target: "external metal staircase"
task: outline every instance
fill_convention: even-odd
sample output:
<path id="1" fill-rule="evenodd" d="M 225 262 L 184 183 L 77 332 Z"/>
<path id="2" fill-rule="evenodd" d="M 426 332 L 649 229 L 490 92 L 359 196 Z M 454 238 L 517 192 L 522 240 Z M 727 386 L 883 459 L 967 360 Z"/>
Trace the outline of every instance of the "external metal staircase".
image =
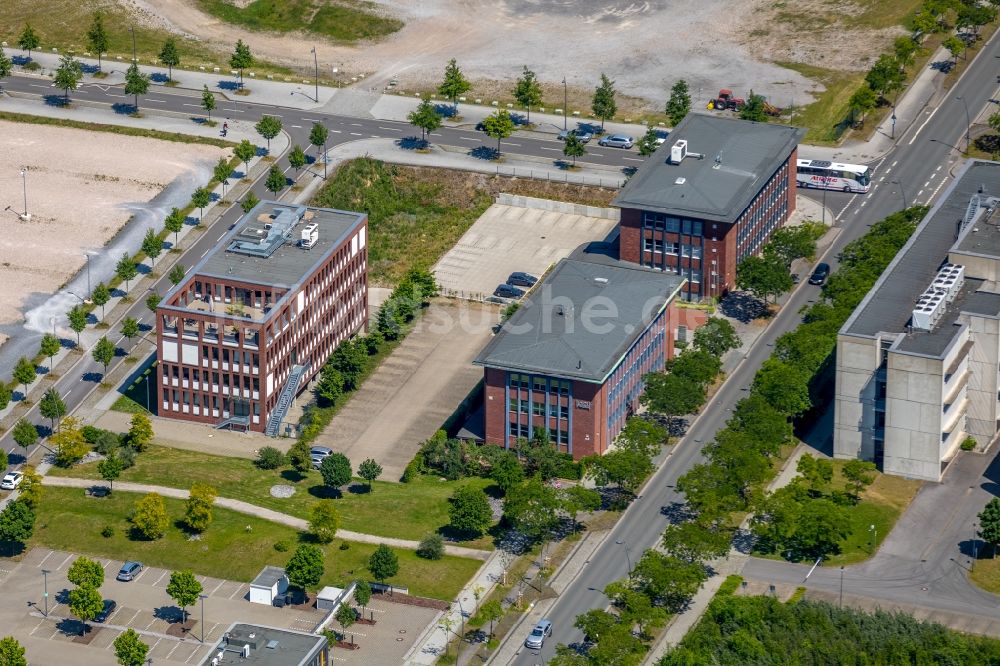
<path id="1" fill-rule="evenodd" d="M 265 431 L 266 436 L 276 437 L 280 427 L 297 393 L 302 378 L 306 373 L 309 367 L 308 363 L 304 365 L 293 365 L 285 385 L 282 390 L 277 404 L 269 417 Z"/>

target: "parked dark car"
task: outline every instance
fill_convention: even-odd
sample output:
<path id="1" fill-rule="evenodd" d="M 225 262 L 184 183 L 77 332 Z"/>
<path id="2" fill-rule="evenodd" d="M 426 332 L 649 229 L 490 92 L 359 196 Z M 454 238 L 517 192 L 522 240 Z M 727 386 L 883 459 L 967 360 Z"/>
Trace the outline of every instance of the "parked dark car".
<path id="1" fill-rule="evenodd" d="M 538 279 L 537 277 L 527 273 L 518 271 L 511 273 L 507 280 L 507 284 L 516 286 L 531 287 L 535 285 Z"/>
<path id="2" fill-rule="evenodd" d="M 133 580 L 140 574 L 143 569 L 143 563 L 136 561 L 126 561 L 121 568 L 116 577 L 118 581 L 128 582 Z"/>
<path id="3" fill-rule="evenodd" d="M 814 270 L 808 281 L 811 285 L 823 285 L 829 276 L 831 271 L 829 264 L 825 263 L 819 263 Z"/>
<path id="4" fill-rule="evenodd" d="M 116 609 L 118 604 L 113 600 L 104 600 L 102 609 L 94 618 L 94 622 L 101 623 L 105 622 Z"/>
<path id="5" fill-rule="evenodd" d="M 509 284 L 500 284 L 494 292 L 494 295 L 499 297 L 513 299 L 518 299 L 524 296 L 525 294 L 524 290 Z"/>

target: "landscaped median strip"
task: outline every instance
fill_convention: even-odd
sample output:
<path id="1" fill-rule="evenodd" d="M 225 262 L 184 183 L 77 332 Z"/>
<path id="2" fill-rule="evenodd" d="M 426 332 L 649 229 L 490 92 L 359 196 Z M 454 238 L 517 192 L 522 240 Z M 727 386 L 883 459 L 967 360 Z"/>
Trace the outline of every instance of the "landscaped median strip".
<path id="1" fill-rule="evenodd" d="M 303 531 L 308 531 L 309 526 L 306 520 L 231 498 L 218 497 L 215 501 L 216 506 L 288 526 Z M 385 544 L 389 546 L 415 550 L 420 542 L 355 532 L 341 529 L 337 531 L 337 537 L 349 541 L 374 544 Z M 154 492 L 166 497 L 178 499 L 188 499 L 189 490 L 126 482 L 116 482 L 115 490 L 123 492 L 144 493 Z M 104 484 L 90 479 L 44 476 L 43 485 L 86 489 L 97 486 L 108 487 Z M 445 554 L 486 561 L 493 552 L 489 551 L 445 544 Z"/>

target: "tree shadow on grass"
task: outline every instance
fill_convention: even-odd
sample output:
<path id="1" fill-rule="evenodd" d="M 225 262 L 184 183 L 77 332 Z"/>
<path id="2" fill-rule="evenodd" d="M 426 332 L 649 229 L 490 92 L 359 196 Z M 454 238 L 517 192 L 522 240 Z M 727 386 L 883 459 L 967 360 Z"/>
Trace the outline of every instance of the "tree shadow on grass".
<path id="1" fill-rule="evenodd" d="M 319 499 L 339 499 L 343 497 L 343 493 L 341 489 L 337 488 L 333 488 L 321 483 L 312 486 L 307 490 L 310 495 Z"/>
<path id="2" fill-rule="evenodd" d="M 348 492 L 355 495 L 362 495 L 371 493 L 371 489 L 367 483 L 351 483 L 347 489 Z"/>
<path id="3" fill-rule="evenodd" d="M 298 483 L 307 478 L 307 474 L 294 469 L 285 469 L 280 472 L 280 477 L 285 480 L 292 483 Z"/>
<path id="4" fill-rule="evenodd" d="M 451 542 L 458 543 L 475 540 L 483 536 L 477 533 L 468 531 L 455 529 L 450 525 L 446 525 L 439 528 L 436 532 L 447 542 Z"/>

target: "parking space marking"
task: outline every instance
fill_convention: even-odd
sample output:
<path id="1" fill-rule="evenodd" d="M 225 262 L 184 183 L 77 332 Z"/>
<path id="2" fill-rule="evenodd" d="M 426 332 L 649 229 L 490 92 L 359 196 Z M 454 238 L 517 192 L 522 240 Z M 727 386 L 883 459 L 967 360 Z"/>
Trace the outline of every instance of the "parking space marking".
<path id="1" fill-rule="evenodd" d="M 154 587 L 158 585 L 163 578 L 168 575 L 168 571 L 164 571 L 158 579 L 152 584 Z"/>
<path id="2" fill-rule="evenodd" d="M 41 568 L 44 563 L 55 551 L 49 551 L 49 553 L 38 563 L 37 568 Z"/>
<path id="3" fill-rule="evenodd" d="M 143 577 L 149 569 L 144 568 L 140 571 L 139 575 L 133 578 L 133 581 L 137 581 Z"/>
<path id="4" fill-rule="evenodd" d="M 209 592 L 208 596 L 212 596 L 224 585 L 226 581 L 222 580 L 211 592 Z"/>
<path id="5" fill-rule="evenodd" d="M 242 591 L 243 589 L 242 585 L 234 591 L 229 597 L 229 599 L 233 599 L 236 595 Z"/>
<path id="6" fill-rule="evenodd" d="M 182 644 L 179 640 L 174 646 L 174 647 L 170 649 L 165 658 L 169 660 L 171 656 L 177 648 L 181 646 Z"/>
<path id="7" fill-rule="evenodd" d="M 140 611 L 136 610 L 134 614 L 128 621 L 124 623 L 124 626 L 131 626 L 131 623 L 135 620 L 138 615 Z"/>
<path id="8" fill-rule="evenodd" d="M 68 554 L 64 560 L 56 568 L 56 570 L 60 570 L 69 560 L 73 558 L 73 554 Z"/>

